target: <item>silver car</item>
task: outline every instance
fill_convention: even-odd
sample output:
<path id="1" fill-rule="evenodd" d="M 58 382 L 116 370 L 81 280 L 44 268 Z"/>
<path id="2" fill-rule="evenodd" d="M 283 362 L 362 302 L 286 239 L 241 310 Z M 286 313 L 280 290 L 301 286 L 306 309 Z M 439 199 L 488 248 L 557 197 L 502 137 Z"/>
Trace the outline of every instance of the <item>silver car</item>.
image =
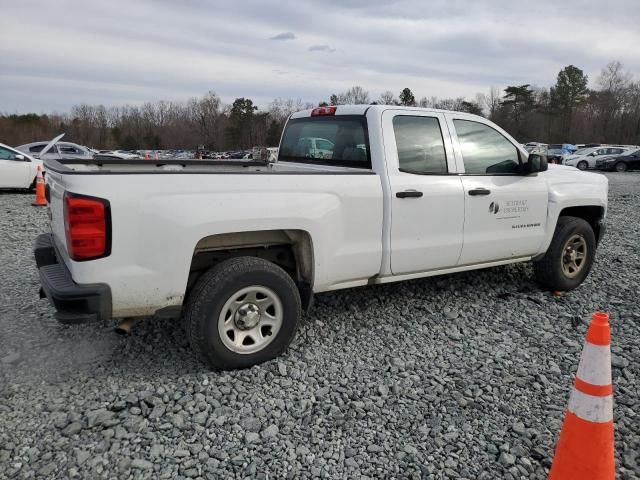
<path id="1" fill-rule="evenodd" d="M 34 157 L 44 160 L 50 159 L 54 160 L 67 159 L 92 159 L 94 154 L 89 148 L 68 142 L 59 142 L 51 147 L 45 154 L 41 156 L 40 153 L 50 142 L 34 142 L 16 147 L 17 149 Z"/>

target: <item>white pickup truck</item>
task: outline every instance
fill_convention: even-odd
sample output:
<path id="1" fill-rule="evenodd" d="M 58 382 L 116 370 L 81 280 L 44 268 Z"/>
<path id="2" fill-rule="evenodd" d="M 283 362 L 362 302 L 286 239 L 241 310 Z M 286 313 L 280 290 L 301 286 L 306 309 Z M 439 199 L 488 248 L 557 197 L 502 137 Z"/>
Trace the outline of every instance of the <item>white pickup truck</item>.
<path id="1" fill-rule="evenodd" d="M 604 176 L 558 165 L 547 166 L 546 157 L 527 153 L 511 136 L 488 120 L 470 114 L 418 108 L 356 105 L 318 108 L 294 113 L 285 125 L 276 163 L 172 160 L 150 161 L 110 160 L 47 161 L 47 197 L 50 203 L 51 233 L 39 236 L 34 249 L 44 295 L 52 301 L 61 322 L 130 318 L 181 313 L 189 340 L 197 354 L 215 368 L 244 368 L 275 357 L 289 345 L 296 331 L 303 308 L 310 307 L 314 293 L 532 261 L 538 281 L 547 289 L 568 290 L 578 287 L 588 274 L 605 224 L 608 182 Z M 315 156 L 309 149 L 308 137 L 326 139 L 333 152 Z"/>

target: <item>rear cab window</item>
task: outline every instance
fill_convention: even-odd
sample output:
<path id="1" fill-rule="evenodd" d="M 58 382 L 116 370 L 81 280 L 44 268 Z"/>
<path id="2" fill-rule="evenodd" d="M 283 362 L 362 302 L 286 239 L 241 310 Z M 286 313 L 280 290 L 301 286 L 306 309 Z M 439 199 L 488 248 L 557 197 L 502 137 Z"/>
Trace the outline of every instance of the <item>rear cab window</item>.
<path id="1" fill-rule="evenodd" d="M 362 115 L 337 115 L 333 116 L 303 117 L 289 120 L 284 132 L 279 152 L 278 162 L 293 162 L 367 169 L 371 169 L 371 164 L 366 117 Z"/>

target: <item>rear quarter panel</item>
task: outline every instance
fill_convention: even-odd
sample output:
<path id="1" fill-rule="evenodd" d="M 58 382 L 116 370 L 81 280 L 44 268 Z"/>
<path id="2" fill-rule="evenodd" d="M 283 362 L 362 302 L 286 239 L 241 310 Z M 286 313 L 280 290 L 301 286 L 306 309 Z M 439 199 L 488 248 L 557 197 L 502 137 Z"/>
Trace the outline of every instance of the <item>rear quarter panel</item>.
<path id="1" fill-rule="evenodd" d="M 151 314 L 161 308 L 181 304 L 184 298 L 188 275 L 194 249 L 199 240 L 210 235 L 225 233 L 280 229 L 305 230 L 311 236 L 314 252 L 314 291 L 324 291 L 339 283 L 371 277 L 379 272 L 381 262 L 382 212 L 383 205 L 380 178 L 374 174 L 155 174 L 102 175 L 64 175 L 63 183 L 66 190 L 108 199 L 111 205 L 112 223 L 112 249 L 110 257 L 86 262 L 75 262 L 66 257 L 65 262 L 77 283 L 106 283 L 111 287 L 114 317 Z M 64 244 L 64 229 L 60 188 L 54 188 L 52 209 L 53 227 L 57 243 Z"/>

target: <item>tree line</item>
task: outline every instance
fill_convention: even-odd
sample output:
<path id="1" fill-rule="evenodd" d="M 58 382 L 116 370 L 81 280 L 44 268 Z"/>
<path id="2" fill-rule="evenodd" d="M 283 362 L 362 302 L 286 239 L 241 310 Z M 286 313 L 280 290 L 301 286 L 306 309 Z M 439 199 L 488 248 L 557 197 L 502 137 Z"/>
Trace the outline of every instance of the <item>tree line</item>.
<path id="1" fill-rule="evenodd" d="M 640 144 L 640 83 L 618 62 L 610 62 L 595 80 L 593 89 L 588 87 L 589 79 L 581 69 L 572 65 L 566 66 L 558 73 L 555 84 L 548 89 L 525 84 L 508 86 L 501 91 L 495 86 L 471 99 L 463 98 L 416 97 L 410 88 L 404 88 L 397 96 L 391 91 L 385 91 L 376 99 L 360 86 L 354 86 L 344 92 L 331 94 L 329 98 L 316 104 L 304 102 L 300 99 L 274 99 L 265 110 L 259 110 L 250 98 L 236 98 L 231 105 L 225 105 L 217 94 L 211 91 L 199 98 L 192 98 L 185 102 L 160 101 L 134 106 L 109 107 L 83 104 L 75 106 L 68 113 L 43 115 L 31 114 L 0 115 L 0 140 L 11 146 L 49 138 L 66 131 L 66 140 L 101 149 L 121 148 L 126 150 L 192 148 L 202 145 L 211 150 L 218 151 L 277 145 L 286 119 L 292 112 L 316 106 L 351 104 L 374 104 L 416 106 L 461 111 L 485 116 L 495 122 L 521 142 L 538 141 L 549 143 L 607 143 Z"/>

